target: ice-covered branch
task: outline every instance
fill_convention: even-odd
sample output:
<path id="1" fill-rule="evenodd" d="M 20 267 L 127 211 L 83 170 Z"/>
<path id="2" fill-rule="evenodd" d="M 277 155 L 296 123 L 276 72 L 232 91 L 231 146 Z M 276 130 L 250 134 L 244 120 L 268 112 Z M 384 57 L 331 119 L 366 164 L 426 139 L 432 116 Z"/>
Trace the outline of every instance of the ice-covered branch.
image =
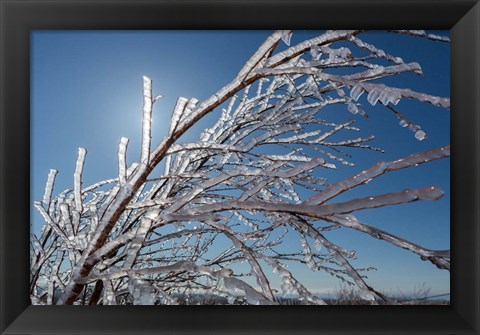
<path id="1" fill-rule="evenodd" d="M 360 185 L 367 183 L 373 179 L 387 172 L 401 169 L 426 163 L 435 160 L 448 157 L 450 156 L 450 145 L 414 154 L 404 158 L 390 162 L 378 162 L 370 168 L 344 180 L 331 185 L 321 192 L 307 199 L 305 202 L 311 204 L 321 204 L 338 195 Z"/>
<path id="2" fill-rule="evenodd" d="M 119 181 L 120 185 L 124 185 L 126 182 L 127 175 L 126 152 L 129 140 L 129 139 L 125 137 L 121 137 L 118 150 L 118 161 Z"/>
<path id="3" fill-rule="evenodd" d="M 360 30 L 342 30 L 338 31 L 329 31 L 319 36 L 302 42 L 296 45 L 291 47 L 286 50 L 275 55 L 269 58 L 264 67 L 268 67 L 273 68 L 311 49 L 312 47 L 317 46 L 325 45 L 339 40 L 346 39 L 350 36 L 356 35 L 362 31 Z"/>
<path id="4" fill-rule="evenodd" d="M 446 42 L 450 42 L 450 38 L 443 36 L 427 33 L 423 30 L 391 30 L 392 32 L 396 32 L 402 34 L 404 34 L 417 37 L 421 37 L 429 39 L 433 41 Z"/>
<path id="5" fill-rule="evenodd" d="M 439 188 L 435 186 L 430 186 L 425 188 L 412 190 L 406 189 L 402 191 L 375 196 L 371 196 L 333 204 L 315 205 L 295 204 L 277 203 L 261 201 L 239 201 L 235 200 L 210 204 L 182 210 L 175 213 L 166 213 L 161 215 L 165 221 L 175 221 L 194 220 L 198 216 L 206 214 L 238 209 L 254 211 L 277 212 L 282 212 L 291 213 L 318 218 L 335 214 L 342 214 L 370 208 L 374 208 L 423 200 L 436 200 L 440 198 L 444 195 L 443 191 Z"/>
<path id="6" fill-rule="evenodd" d="M 347 76 L 342 76 L 324 73 L 315 68 L 299 68 L 291 67 L 293 68 L 271 69 L 260 69 L 256 72 L 260 75 L 265 76 L 288 74 L 298 74 L 313 75 L 325 80 L 348 86 L 358 87 L 360 91 L 367 91 L 368 95 L 367 99 L 370 104 L 374 106 L 379 101 L 386 106 L 390 103 L 396 105 L 402 97 L 430 103 L 435 106 L 441 106 L 448 109 L 450 108 L 450 101 L 448 98 L 435 96 L 417 92 L 410 89 L 405 89 L 392 87 L 381 84 L 377 84 L 361 82 L 359 79 L 352 79 Z M 373 80 L 375 76 L 372 75 Z M 365 80 L 363 77 L 361 80 Z"/>
<path id="7" fill-rule="evenodd" d="M 203 274 L 207 275 L 214 279 L 219 279 L 226 276 L 230 276 L 232 274 L 232 270 L 228 269 L 213 270 L 205 266 L 201 265 L 197 265 L 190 261 L 183 260 L 170 265 L 154 267 L 145 268 L 141 269 L 123 270 L 106 274 L 95 275 L 84 279 L 85 283 L 98 280 L 108 280 L 117 279 L 123 277 L 137 275 L 146 275 L 163 273 L 178 272 L 188 271 L 191 272 L 199 272 Z"/>
<path id="8" fill-rule="evenodd" d="M 140 162 L 143 163 L 148 164 L 150 159 L 151 131 L 152 113 L 153 104 L 152 97 L 152 80 L 144 75 L 143 77 L 143 103 L 142 126 L 142 132 L 141 153 L 141 157 Z"/>
<path id="9" fill-rule="evenodd" d="M 450 251 L 439 251 L 426 249 L 419 245 L 385 231 L 358 221 L 353 215 L 334 215 L 325 219 L 343 226 L 357 230 L 367 234 L 375 238 L 383 240 L 401 248 L 409 250 L 419 255 L 424 260 L 428 259 L 438 267 L 450 270 Z"/>
<path id="10" fill-rule="evenodd" d="M 79 148 L 78 151 L 78 158 L 76 163 L 76 167 L 74 175 L 74 192 L 75 204 L 75 208 L 77 212 L 81 213 L 83 208 L 82 205 L 81 189 L 82 181 L 82 176 L 85 158 L 87 151 L 85 148 Z"/>
<path id="11" fill-rule="evenodd" d="M 244 80 L 252 70 L 254 70 L 262 60 L 272 52 L 275 47 L 283 37 L 286 31 L 282 31 L 278 30 L 280 31 L 276 31 L 270 36 L 267 39 L 250 58 L 241 69 L 238 74 L 237 78 Z"/>
<path id="12" fill-rule="evenodd" d="M 179 97 L 174 108 L 170 121 L 168 134 L 170 137 L 177 128 L 178 124 L 184 113 L 188 102 L 187 98 Z"/>
<path id="13" fill-rule="evenodd" d="M 43 197 L 43 201 L 42 201 L 48 212 L 48 210 L 50 205 L 51 197 L 54 185 L 55 177 L 58 171 L 55 169 L 50 169 L 47 179 L 47 180 Z"/>

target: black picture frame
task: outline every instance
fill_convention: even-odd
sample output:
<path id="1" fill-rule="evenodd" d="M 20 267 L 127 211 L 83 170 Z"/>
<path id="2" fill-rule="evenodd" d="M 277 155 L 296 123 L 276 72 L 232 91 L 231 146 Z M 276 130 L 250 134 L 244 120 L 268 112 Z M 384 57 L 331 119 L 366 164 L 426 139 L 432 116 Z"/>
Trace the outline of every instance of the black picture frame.
<path id="1" fill-rule="evenodd" d="M 144 1 L 0 0 L 1 45 L 0 184 L 0 334 L 185 334 L 453 334 L 479 334 L 479 263 L 479 189 L 480 41 L 480 3 L 471 0 L 389 1 L 340 0 L 336 1 L 266 1 Z M 360 27 L 367 29 L 451 29 L 451 138 L 452 142 L 451 179 L 451 243 L 452 249 L 451 306 L 318 306 L 267 306 L 263 307 L 219 306 L 186 307 L 174 306 L 30 306 L 28 287 L 29 270 L 30 174 L 29 162 L 30 136 L 29 104 L 30 82 L 30 31 L 34 29 L 246 29 L 331 29 Z"/>

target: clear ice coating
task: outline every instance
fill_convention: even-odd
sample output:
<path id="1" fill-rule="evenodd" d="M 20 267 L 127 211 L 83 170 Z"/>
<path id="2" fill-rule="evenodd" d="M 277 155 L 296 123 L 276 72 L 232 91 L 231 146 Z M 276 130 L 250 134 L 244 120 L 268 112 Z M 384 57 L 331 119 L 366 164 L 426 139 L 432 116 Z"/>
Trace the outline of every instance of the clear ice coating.
<path id="1" fill-rule="evenodd" d="M 380 97 L 381 92 L 379 89 L 375 88 L 370 91 L 369 92 L 367 97 L 367 101 L 373 106 L 375 106 Z"/>
<path id="2" fill-rule="evenodd" d="M 414 137 L 420 141 L 424 140 L 427 137 L 425 132 L 422 130 L 417 130 L 415 133 Z"/>
<path id="3" fill-rule="evenodd" d="M 366 289 L 362 289 L 359 291 L 359 295 L 361 299 L 369 301 L 375 301 L 375 297 L 373 293 L 370 291 Z"/>
<path id="4" fill-rule="evenodd" d="M 358 106 L 353 103 L 348 103 L 347 105 L 348 111 L 352 113 L 353 114 L 357 114 L 359 111 Z"/>
<path id="5" fill-rule="evenodd" d="M 43 199 L 43 204 L 48 208 L 50 204 L 52 194 L 54 185 L 55 177 L 58 171 L 55 169 L 50 169 L 47 179 Z"/>
<path id="6" fill-rule="evenodd" d="M 292 35 L 292 31 L 290 30 L 283 30 L 282 33 L 282 37 L 281 37 L 283 42 L 288 46 L 290 46 L 290 43 Z"/>
<path id="7" fill-rule="evenodd" d="M 364 90 L 360 85 L 357 85 L 352 88 L 350 92 L 350 96 L 353 100 L 358 101 L 359 97 L 363 94 Z"/>
<path id="8" fill-rule="evenodd" d="M 142 126 L 142 135 L 141 152 L 141 156 L 140 161 L 143 163 L 148 162 L 150 157 L 151 132 L 152 114 L 153 103 L 152 96 L 152 82 L 150 78 L 143 76 L 143 103 Z"/>

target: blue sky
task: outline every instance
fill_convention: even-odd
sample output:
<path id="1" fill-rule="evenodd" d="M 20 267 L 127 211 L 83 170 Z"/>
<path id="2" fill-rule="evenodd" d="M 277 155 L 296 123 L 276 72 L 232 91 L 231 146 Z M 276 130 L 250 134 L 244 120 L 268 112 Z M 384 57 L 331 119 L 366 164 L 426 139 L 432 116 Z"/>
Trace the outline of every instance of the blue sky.
<path id="1" fill-rule="evenodd" d="M 54 194 L 72 186 L 78 146 L 88 149 L 84 172 L 84 186 L 117 175 L 117 147 L 121 136 L 129 137 L 129 161 L 138 160 L 141 132 L 142 76 L 147 74 L 153 81 L 153 94 L 161 94 L 165 97 L 155 105 L 153 115 L 153 146 L 165 135 L 171 111 L 177 96 L 206 98 L 230 81 L 248 58 L 268 35 L 269 31 L 34 31 L 31 35 L 31 199 L 41 200 L 49 168 L 59 169 Z M 441 186 L 447 195 L 442 199 L 434 202 L 421 202 L 358 212 L 357 217 L 368 224 L 376 226 L 432 249 L 449 249 L 450 229 L 450 172 L 448 159 L 382 176 L 369 184 L 349 192 L 345 197 L 373 195 L 410 188 L 419 188 L 434 184 Z M 364 107 L 370 117 L 366 119 L 357 116 L 355 125 L 361 129 L 359 135 L 376 135 L 372 145 L 386 149 L 384 154 L 359 150 L 354 152 L 355 167 L 339 167 L 337 172 L 325 174 L 331 182 L 340 180 L 369 167 L 379 160 L 393 160 L 416 152 L 449 144 L 450 111 L 413 101 L 401 101 L 397 109 L 425 130 L 429 138 L 419 142 L 408 129 L 400 127 L 396 118 L 382 105 L 370 106 L 362 95 Z M 354 266 L 376 266 L 380 271 L 368 272 L 368 283 L 380 289 L 409 291 L 423 283 L 432 288 L 432 294 L 449 292 L 449 272 L 438 270 L 430 263 L 420 261 L 416 255 L 363 235 L 343 229 L 328 235 L 334 242 L 356 249 L 358 258 Z M 369 32 L 361 35 L 362 39 L 408 62 L 416 61 L 423 67 L 424 78 L 409 73 L 381 81 L 389 84 L 441 96 L 449 97 L 449 45 L 390 33 Z M 307 287 L 332 288 L 336 283 L 330 276 L 299 270 Z M 345 109 L 337 107 L 323 110 L 322 118 L 334 121 L 345 120 L 353 116 Z M 212 113 L 188 132 L 182 140 L 195 139 L 204 128 L 210 125 L 218 114 Z M 42 220 L 32 207 L 32 231 L 37 233 Z M 315 33 L 310 31 L 301 31 L 293 33 L 292 44 Z M 444 31 L 437 34 L 448 35 L 448 31 Z"/>

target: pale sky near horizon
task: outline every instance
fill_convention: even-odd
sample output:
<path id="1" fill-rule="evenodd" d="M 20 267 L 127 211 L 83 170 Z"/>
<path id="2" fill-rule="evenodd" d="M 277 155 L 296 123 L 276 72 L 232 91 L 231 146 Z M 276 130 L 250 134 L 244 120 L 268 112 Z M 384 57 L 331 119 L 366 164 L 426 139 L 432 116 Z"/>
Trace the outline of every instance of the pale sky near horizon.
<path id="1" fill-rule="evenodd" d="M 141 132 L 142 76 L 147 74 L 153 81 L 153 92 L 165 96 L 155 107 L 153 117 L 153 144 L 158 143 L 166 131 L 171 111 L 177 96 L 206 98 L 230 81 L 248 58 L 268 35 L 268 31 L 33 31 L 31 37 L 31 200 L 41 200 L 48 171 L 52 168 L 59 169 L 54 195 L 72 186 L 78 146 L 88 149 L 84 172 L 84 186 L 117 175 L 117 146 L 121 136 L 129 137 L 129 161 L 138 160 Z M 425 201 L 358 212 L 356 216 L 362 221 L 389 231 L 431 249 L 450 249 L 450 166 L 448 158 L 383 176 L 366 186 L 347 193 L 348 197 L 380 194 L 410 188 L 420 188 L 434 184 L 445 190 L 445 196 L 437 201 Z M 358 150 L 353 159 L 357 166 L 349 167 L 340 166 L 338 171 L 328 174 L 329 181 L 337 181 L 369 167 L 379 160 L 390 161 L 417 152 L 450 144 L 450 111 L 415 101 L 401 101 L 397 108 L 426 131 L 428 139 L 419 142 L 408 129 L 400 127 L 396 118 L 383 105 L 372 106 L 362 97 L 368 120 L 357 116 L 355 125 L 362 130 L 361 135 L 375 134 L 376 138 L 371 144 L 385 149 L 385 154 Z M 356 249 L 358 260 L 353 262 L 356 267 L 375 266 L 379 271 L 369 272 L 367 282 L 381 290 L 409 292 L 423 284 L 432 289 L 431 295 L 450 292 L 450 277 L 448 271 L 438 269 L 430 263 L 421 261 L 418 256 L 356 232 L 341 229 L 327 234 L 334 242 Z M 404 74 L 382 80 L 388 84 L 444 97 L 450 97 L 450 51 L 449 44 L 383 32 L 368 32 L 360 36 L 366 41 L 407 62 L 418 62 L 422 67 L 425 75 Z M 291 268 L 300 272 L 304 283 L 318 292 L 335 287 L 336 281 L 329 276 L 295 267 Z M 323 118 L 334 121 L 343 120 L 354 117 L 346 110 L 326 110 Z M 187 139 L 195 138 L 203 128 L 209 126 L 218 114 L 213 113 L 185 135 Z M 42 219 L 31 206 L 32 233 L 37 233 Z M 292 35 L 292 44 L 313 33 L 298 31 Z M 449 31 L 438 31 L 434 33 L 449 36 Z"/>

